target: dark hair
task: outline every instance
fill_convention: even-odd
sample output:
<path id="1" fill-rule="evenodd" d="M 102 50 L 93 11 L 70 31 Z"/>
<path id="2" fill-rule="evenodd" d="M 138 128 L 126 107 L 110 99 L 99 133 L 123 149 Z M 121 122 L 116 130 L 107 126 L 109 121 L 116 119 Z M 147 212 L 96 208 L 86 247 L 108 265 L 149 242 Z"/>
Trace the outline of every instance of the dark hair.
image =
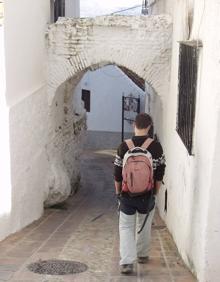
<path id="1" fill-rule="evenodd" d="M 153 124 L 152 119 L 153 118 L 149 117 L 151 116 L 145 113 L 141 113 L 137 115 L 135 119 L 135 125 L 137 129 L 146 129 L 148 126 Z"/>

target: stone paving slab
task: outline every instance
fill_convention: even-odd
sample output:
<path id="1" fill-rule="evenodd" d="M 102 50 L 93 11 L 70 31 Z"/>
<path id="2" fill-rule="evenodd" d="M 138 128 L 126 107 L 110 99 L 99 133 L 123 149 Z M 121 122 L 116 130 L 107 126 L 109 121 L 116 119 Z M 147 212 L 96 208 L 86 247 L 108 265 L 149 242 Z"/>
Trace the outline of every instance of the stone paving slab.
<path id="1" fill-rule="evenodd" d="M 129 276 L 122 276 L 119 271 L 119 261 L 118 244 L 119 240 L 118 231 L 118 217 L 112 177 L 112 155 L 104 152 L 97 154 L 91 152 L 82 157 L 82 179 L 81 188 L 78 193 L 69 199 L 66 204 L 66 209 L 46 209 L 42 218 L 15 234 L 0 243 L 0 282 L 6 281 L 21 282 L 89 282 L 97 281 L 106 282 L 140 282 L 144 281 L 149 282 L 195 282 L 196 280 L 188 270 L 179 256 L 175 245 L 163 222 L 156 212 L 152 232 L 152 245 L 149 263 L 143 265 L 137 264 L 133 275 Z M 36 274 L 31 272 L 27 269 L 27 264 L 40 260 L 53 259 L 60 259 L 78 261 L 88 265 L 88 270 L 83 273 L 71 275 L 57 276 Z"/>

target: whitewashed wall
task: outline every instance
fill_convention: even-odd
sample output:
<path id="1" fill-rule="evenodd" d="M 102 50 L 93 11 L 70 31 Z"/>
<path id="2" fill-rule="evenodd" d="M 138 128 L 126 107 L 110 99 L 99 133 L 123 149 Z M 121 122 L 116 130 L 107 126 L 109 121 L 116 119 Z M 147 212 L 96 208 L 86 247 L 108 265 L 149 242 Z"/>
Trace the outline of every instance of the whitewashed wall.
<path id="1" fill-rule="evenodd" d="M 46 182 L 47 159 L 45 153 L 45 147 L 47 136 L 47 117 L 48 111 L 47 107 L 46 86 L 45 65 L 46 59 L 45 36 L 45 31 L 50 18 L 50 12 L 49 1 L 42 0 L 36 1 L 21 0 L 17 1 L 5 1 L 5 17 L 4 21 L 5 43 L 1 63 L 5 61 L 4 69 L 6 74 L 5 89 L 1 95 L 1 128 L 4 128 L 4 134 L 3 141 L 4 149 L 4 158 L 0 158 L 0 168 L 5 167 L 1 172 L 5 174 L 4 178 L 0 177 L 0 199 L 6 203 L 0 209 L 0 239 L 20 229 L 27 224 L 40 217 L 43 211 L 43 188 Z"/>
<path id="2" fill-rule="evenodd" d="M 148 10 L 149 14 L 154 14 L 154 15 L 158 14 L 162 14 L 165 10 L 165 5 L 166 1 L 162 0 L 148 0 L 148 6 L 149 6 Z"/>
<path id="3" fill-rule="evenodd" d="M 122 95 L 127 96 L 131 95 L 136 98 L 140 97 L 141 101 L 141 110 L 144 111 L 145 101 L 145 92 L 135 84 L 116 66 L 109 65 L 101 68 L 95 71 L 89 71 L 85 74 L 80 82 L 76 87 L 74 96 L 78 97 L 78 100 L 81 100 L 81 92 L 83 88 L 91 91 L 90 112 L 87 112 L 87 127 L 88 131 L 87 134 L 88 138 L 85 144 L 89 148 L 115 148 L 121 141 L 122 119 Z M 127 121 L 124 121 L 125 132 L 133 133 L 133 125 Z M 135 117 L 135 113 L 126 113 L 126 117 L 134 119 Z"/>
<path id="4" fill-rule="evenodd" d="M 4 28 L 0 24 L 0 62 L 1 60 L 0 69 L 0 82 L 1 80 L 0 87 L 0 126 L 1 130 L 0 147 L 0 156 L 1 154 L 0 163 L 0 233 L 0 238 L 4 237 L 9 228 L 8 223 L 10 218 L 11 206 L 11 185 L 10 162 L 10 155 L 9 132 L 9 110 L 6 101 L 6 84 L 5 61 L 5 55 L 4 50 L 5 52 L 4 39 Z M 6 229 L 6 232 L 3 230 Z"/>
<path id="5" fill-rule="evenodd" d="M 214 282 L 219 281 L 220 273 L 219 263 L 220 257 L 220 223 L 219 219 L 220 209 L 219 200 L 220 196 L 219 187 L 219 138 L 220 128 L 219 124 L 220 94 L 219 74 L 220 70 L 219 60 L 220 38 L 220 20 L 219 16 L 220 6 L 219 1 L 205 1 L 195 0 L 193 9 L 193 1 L 175 1 L 167 0 L 166 9 L 173 17 L 174 24 L 173 33 L 173 46 L 171 80 L 169 96 L 162 102 L 164 126 L 161 137 L 167 160 L 167 168 L 165 184 L 161 191 L 159 200 L 160 212 L 166 221 L 181 254 L 185 261 L 201 282 Z M 195 126 L 194 147 L 194 156 L 189 156 L 186 149 L 176 131 L 177 100 L 178 90 L 178 65 L 179 47 L 178 40 L 201 39 L 204 45 L 200 53 Z M 164 212 L 164 197 L 165 187 L 168 191 L 168 210 L 166 215 Z M 193 26 L 189 19 L 193 13 Z"/>

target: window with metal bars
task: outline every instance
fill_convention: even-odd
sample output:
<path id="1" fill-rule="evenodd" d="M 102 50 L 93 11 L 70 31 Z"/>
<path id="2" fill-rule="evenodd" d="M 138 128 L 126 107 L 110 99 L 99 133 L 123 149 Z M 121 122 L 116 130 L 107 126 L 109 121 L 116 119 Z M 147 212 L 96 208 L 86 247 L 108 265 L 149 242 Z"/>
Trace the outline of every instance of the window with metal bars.
<path id="1" fill-rule="evenodd" d="M 198 54 L 199 50 L 198 45 L 190 43 L 186 44 L 187 43 L 180 43 L 179 54 L 179 90 L 178 103 L 177 126 L 177 131 L 185 146 L 189 154 L 192 155 L 193 143 L 193 136 L 195 115 L 196 101 L 197 80 L 198 62 Z"/>

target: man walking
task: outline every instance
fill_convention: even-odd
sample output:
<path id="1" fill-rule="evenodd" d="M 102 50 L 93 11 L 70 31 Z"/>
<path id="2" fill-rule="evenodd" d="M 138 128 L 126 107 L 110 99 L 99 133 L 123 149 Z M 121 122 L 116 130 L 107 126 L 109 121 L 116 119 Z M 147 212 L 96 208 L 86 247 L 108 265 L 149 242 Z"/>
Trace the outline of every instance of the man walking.
<path id="1" fill-rule="evenodd" d="M 165 160 L 160 143 L 154 140 L 149 137 L 149 131 L 153 125 L 151 117 L 145 113 L 141 113 L 136 116 L 134 127 L 135 136 L 130 140 L 124 141 L 118 148 L 114 164 L 115 189 L 120 202 L 119 230 L 120 238 L 120 265 L 122 274 L 129 274 L 133 272 L 133 264 L 137 261 L 140 263 L 146 263 L 149 258 L 151 227 L 154 214 L 155 196 L 158 192 L 161 185 L 165 169 Z M 147 183 L 141 183 L 142 179 L 146 179 Z M 152 166 L 152 176 L 151 173 L 151 164 Z M 129 155 L 133 154 L 131 159 Z M 130 159 L 130 164 L 128 163 Z"/>

